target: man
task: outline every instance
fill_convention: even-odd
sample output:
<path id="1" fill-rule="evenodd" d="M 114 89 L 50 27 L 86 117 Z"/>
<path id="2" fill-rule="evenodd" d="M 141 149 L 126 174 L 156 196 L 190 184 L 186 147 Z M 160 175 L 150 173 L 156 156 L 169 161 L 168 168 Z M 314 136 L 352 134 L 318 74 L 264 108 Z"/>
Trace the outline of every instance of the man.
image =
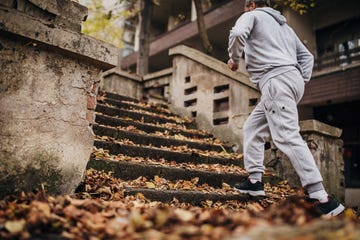
<path id="1" fill-rule="evenodd" d="M 264 139 L 271 135 L 273 142 L 281 151 L 287 155 L 300 178 L 302 185 L 308 191 L 311 202 L 316 202 L 316 206 L 323 214 L 335 216 L 339 214 L 344 210 L 344 206 L 337 202 L 333 197 L 329 197 L 323 186 L 323 180 L 312 155 L 307 145 L 302 138 L 299 132 L 297 104 L 303 96 L 305 83 L 310 80 L 313 66 L 313 56 L 302 43 L 291 28 L 286 23 L 286 18 L 270 7 L 270 0 L 246 0 L 246 7 L 245 12 L 238 20 L 230 32 L 229 41 L 229 58 L 228 65 L 231 70 L 236 71 L 241 57 L 245 57 L 246 68 L 252 82 L 256 84 L 261 92 L 261 100 L 246 121 L 243 128 L 244 138 L 244 163 L 249 176 L 248 180 L 242 184 L 234 185 L 236 189 L 243 193 L 247 193 L 254 196 L 265 196 L 264 187 L 261 176 L 264 172 Z"/>

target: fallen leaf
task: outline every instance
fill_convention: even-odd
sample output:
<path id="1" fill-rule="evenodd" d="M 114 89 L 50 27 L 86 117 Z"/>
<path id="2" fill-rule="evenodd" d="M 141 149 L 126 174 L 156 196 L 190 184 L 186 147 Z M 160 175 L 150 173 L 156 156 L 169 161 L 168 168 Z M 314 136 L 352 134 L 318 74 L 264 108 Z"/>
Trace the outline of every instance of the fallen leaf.
<path id="1" fill-rule="evenodd" d="M 25 227 L 26 221 L 23 219 L 19 219 L 21 220 L 10 221 L 6 221 L 5 225 L 4 225 L 6 229 L 7 230 L 11 233 L 17 233 L 23 231 L 24 227 Z"/>

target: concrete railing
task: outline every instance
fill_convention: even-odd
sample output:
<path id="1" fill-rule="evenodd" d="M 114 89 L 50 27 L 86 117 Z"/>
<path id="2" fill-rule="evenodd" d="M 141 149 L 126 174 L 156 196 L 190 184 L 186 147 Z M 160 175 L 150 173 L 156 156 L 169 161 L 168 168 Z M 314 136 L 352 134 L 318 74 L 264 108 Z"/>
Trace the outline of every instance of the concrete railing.
<path id="1" fill-rule="evenodd" d="M 173 70 L 172 68 L 168 68 L 157 72 L 145 75 L 143 79 L 144 83 L 144 93 L 146 98 L 150 101 L 152 102 L 165 103 L 169 102 L 170 98 L 170 94 L 169 89 L 170 83 L 172 80 L 172 76 Z"/>
<path id="2" fill-rule="evenodd" d="M 118 94 L 134 98 L 139 99 L 139 100 L 143 98 L 143 84 L 142 79 L 140 76 L 126 72 L 118 68 L 113 68 L 103 73 L 101 82 L 100 86 L 101 90 Z"/>
<path id="3" fill-rule="evenodd" d="M 89 125 L 93 122 L 97 90 L 101 72 L 117 66 L 119 48 L 115 47 L 80 33 L 82 20 L 87 16 L 87 9 L 75 2 L 66 0 L 59 1 L 27 0 L 6 0 L 0 2 L 0 147 L 0 197 L 18 191 L 25 191 L 41 187 L 42 183 L 50 193 L 71 193 L 81 180 L 93 145 L 93 134 Z"/>
<path id="4" fill-rule="evenodd" d="M 165 69 L 160 71 L 148 74 L 142 77 L 124 71 L 119 68 L 113 68 L 103 73 L 102 78 L 101 86 L 101 90 L 110 92 L 134 98 L 141 100 L 141 99 L 145 99 L 151 102 L 163 103 L 167 103 L 169 99 L 169 85 L 171 81 L 172 77 L 172 68 Z"/>
<path id="5" fill-rule="evenodd" d="M 258 102 L 260 95 L 256 87 L 249 80 L 246 74 L 239 72 L 233 72 L 229 70 L 226 64 L 194 49 L 184 46 L 173 47 L 169 52 L 173 59 L 173 76 L 170 85 L 170 102 L 172 110 L 179 114 L 194 118 L 199 128 L 212 132 L 215 136 L 234 145 L 236 149 L 242 149 L 242 127 L 245 121 Z"/>

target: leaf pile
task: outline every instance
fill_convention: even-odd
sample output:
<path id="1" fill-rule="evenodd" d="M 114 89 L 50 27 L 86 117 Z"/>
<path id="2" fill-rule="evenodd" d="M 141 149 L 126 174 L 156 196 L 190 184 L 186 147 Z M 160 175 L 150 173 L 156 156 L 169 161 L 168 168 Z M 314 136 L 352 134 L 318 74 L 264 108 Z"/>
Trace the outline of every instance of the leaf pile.
<path id="1" fill-rule="evenodd" d="M 9 196 L 0 202 L 0 239 L 16 239 L 39 238 L 48 239 L 61 237 L 66 239 L 177 239 L 241 239 L 234 237 L 246 235 L 252 236 L 255 232 L 264 231 L 283 226 L 288 226 L 292 228 L 294 233 L 320 223 L 329 227 L 338 222 L 336 230 L 337 236 L 349 236 L 353 238 L 340 238 L 342 239 L 356 239 L 360 234 L 360 218 L 351 210 L 343 216 L 331 220 L 319 219 L 317 213 L 299 197 L 294 196 L 265 207 L 258 203 L 242 203 L 243 207 L 238 207 L 236 201 L 221 203 L 213 203 L 209 206 L 194 206 L 176 201 L 170 203 L 150 202 L 140 195 L 123 197 L 123 181 L 113 178 L 111 174 L 90 170 L 85 179 L 85 192 L 70 196 L 49 196 L 43 191 L 36 193 L 23 193 L 18 196 Z M 330 238 L 316 238 L 316 231 L 306 239 L 332 239 Z M 284 239 L 283 234 L 277 237 L 271 239 Z"/>

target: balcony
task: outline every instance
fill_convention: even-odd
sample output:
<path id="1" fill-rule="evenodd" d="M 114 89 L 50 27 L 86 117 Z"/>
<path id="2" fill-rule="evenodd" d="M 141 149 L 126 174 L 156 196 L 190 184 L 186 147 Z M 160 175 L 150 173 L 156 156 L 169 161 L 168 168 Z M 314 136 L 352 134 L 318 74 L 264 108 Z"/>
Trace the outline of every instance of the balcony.
<path id="1" fill-rule="evenodd" d="M 360 47 L 356 47 L 347 51 L 343 51 L 330 54 L 320 57 L 315 60 L 314 67 L 314 72 L 321 73 L 319 72 L 324 72 L 328 73 L 329 72 L 352 67 L 357 65 L 360 64 Z"/>

